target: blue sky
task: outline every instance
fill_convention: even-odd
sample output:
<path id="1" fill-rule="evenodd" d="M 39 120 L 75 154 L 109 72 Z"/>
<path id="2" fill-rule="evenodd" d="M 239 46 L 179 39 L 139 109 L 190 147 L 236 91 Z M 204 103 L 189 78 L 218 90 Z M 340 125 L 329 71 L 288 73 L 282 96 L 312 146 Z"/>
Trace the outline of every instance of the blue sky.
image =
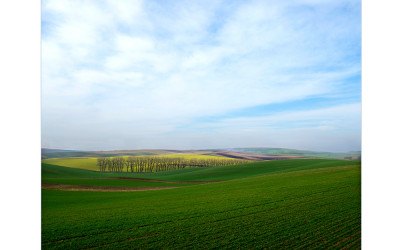
<path id="1" fill-rule="evenodd" d="M 192 149 L 250 147 L 280 147 L 339 152 L 361 149 L 361 1 L 298 0 L 288 1 L 78 1 L 50 0 L 42 2 L 42 147 L 93 150 L 160 148 L 171 149 Z"/>

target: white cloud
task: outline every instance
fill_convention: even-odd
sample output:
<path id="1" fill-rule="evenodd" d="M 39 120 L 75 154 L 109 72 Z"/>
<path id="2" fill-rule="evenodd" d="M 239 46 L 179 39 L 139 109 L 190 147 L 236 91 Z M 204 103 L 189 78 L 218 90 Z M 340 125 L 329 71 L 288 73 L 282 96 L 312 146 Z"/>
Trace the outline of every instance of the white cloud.
<path id="1" fill-rule="evenodd" d="M 137 17 L 142 15 L 142 2 L 144 1 L 138 0 L 132 0 L 128 1 L 122 0 L 108 0 L 107 3 L 106 10 L 112 12 L 114 17 L 120 21 L 125 23 L 130 24 L 136 21 Z"/>
<path id="2" fill-rule="evenodd" d="M 228 118 L 220 120 L 221 121 L 205 124 L 197 124 L 196 127 L 212 127 L 225 129 L 256 128 L 264 127 L 276 129 L 286 129 L 292 125 L 290 124 L 305 122 L 308 124 L 316 124 L 318 125 L 306 126 L 315 129 L 339 129 L 346 128 L 348 124 L 342 124 L 347 122 L 351 122 L 356 126 L 351 128 L 355 129 L 359 129 L 358 125 L 361 119 L 361 106 L 358 102 L 354 104 L 342 105 L 325 108 L 311 110 L 299 111 L 281 112 L 276 114 L 265 116 Z M 276 124 L 278 124 L 279 128 L 276 128 Z M 329 123 L 329 126 L 324 125 Z"/>
<path id="3" fill-rule="evenodd" d="M 358 0 L 354 3 L 327 1 L 322 2 L 298 1 L 268 3 L 264 1 L 237 2 L 228 4 L 221 1 L 198 2 L 190 4 L 179 2 L 170 3 L 147 1 L 53 1 L 43 2 L 42 70 L 43 130 L 44 140 L 51 140 L 56 144 L 69 139 L 59 135 L 61 129 L 71 136 L 88 135 L 87 129 L 97 125 L 98 132 L 87 139 L 88 146 L 91 138 L 95 141 L 99 135 L 112 138 L 115 134 L 114 130 L 123 131 L 127 138 L 149 138 L 145 144 L 157 147 L 158 143 L 152 136 L 166 136 L 167 131 L 176 133 L 180 127 L 209 116 L 218 116 L 254 106 L 294 101 L 314 97 L 350 95 L 357 97 L 359 93 L 350 94 L 343 91 L 352 86 L 358 91 L 357 82 L 349 83 L 348 78 L 360 76 L 360 66 L 358 50 L 360 46 L 359 11 Z M 264 118 L 237 118 L 232 118 L 238 129 L 246 130 L 250 126 L 257 126 Z M 310 115 L 316 112 L 315 116 L 335 115 L 331 112 L 314 110 L 301 115 Z M 283 121 L 289 116 L 302 116 L 296 113 L 267 118 Z M 87 116 L 92 118 L 87 128 L 81 121 Z M 81 145 L 78 139 L 67 143 L 76 148 Z M 316 125 L 321 130 L 332 128 L 331 124 Z M 344 121 L 352 119 L 346 115 Z M 341 6 L 348 12 L 342 12 Z M 223 123 L 209 126 L 219 126 Z"/>

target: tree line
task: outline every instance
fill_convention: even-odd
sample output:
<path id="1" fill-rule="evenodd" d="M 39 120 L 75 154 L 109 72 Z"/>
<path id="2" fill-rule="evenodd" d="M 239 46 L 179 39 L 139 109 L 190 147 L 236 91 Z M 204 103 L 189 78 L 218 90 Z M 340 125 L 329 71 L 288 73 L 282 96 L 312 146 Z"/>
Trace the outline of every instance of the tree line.
<path id="1" fill-rule="evenodd" d="M 217 158 L 196 159 L 198 158 L 187 159 L 180 157 L 156 157 L 152 156 L 138 157 L 131 157 L 125 158 L 121 156 L 116 157 L 103 157 L 97 159 L 97 165 L 101 172 L 131 172 L 144 173 L 164 171 L 170 170 L 179 169 L 190 167 L 201 167 L 222 166 L 226 166 L 242 164 L 252 162 L 248 160 L 237 159 Z"/>

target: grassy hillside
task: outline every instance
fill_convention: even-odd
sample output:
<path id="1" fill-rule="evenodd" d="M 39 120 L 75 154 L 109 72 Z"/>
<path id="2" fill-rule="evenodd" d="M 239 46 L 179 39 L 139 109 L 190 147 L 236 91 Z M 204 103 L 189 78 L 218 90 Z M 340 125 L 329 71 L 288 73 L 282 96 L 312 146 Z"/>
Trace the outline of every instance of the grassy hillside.
<path id="1" fill-rule="evenodd" d="M 41 174 L 43 179 L 44 178 L 92 178 L 101 177 L 103 176 L 99 173 L 91 171 L 66 167 L 59 166 L 50 164 L 42 163 Z"/>
<path id="2" fill-rule="evenodd" d="M 206 168 L 194 171 L 159 175 L 158 178 L 173 179 L 216 179 L 224 177 L 236 180 L 215 183 L 187 186 L 175 189 L 125 193 L 77 192 L 43 190 L 42 223 L 42 249 L 63 248 L 71 249 L 82 248 L 103 248 L 107 249 L 136 248 L 245 248 L 312 248 L 341 247 L 360 248 L 361 213 L 360 180 L 360 166 L 343 166 L 342 161 L 319 161 L 289 163 L 282 161 L 260 163 L 252 169 L 241 165 L 231 172 L 232 167 Z M 228 172 L 222 174 L 223 169 Z"/>
<path id="3" fill-rule="evenodd" d="M 257 162 L 234 166 L 212 167 L 205 168 L 187 169 L 157 173 L 156 178 L 162 180 L 190 181 L 195 180 L 201 181 L 224 180 L 230 180 L 258 176 L 267 174 L 271 174 L 294 171 L 312 169 L 324 168 L 336 166 L 359 165 L 361 162 L 353 162 L 338 160 L 316 159 L 294 159 L 292 160 L 282 160 Z"/>
<path id="4" fill-rule="evenodd" d="M 173 181 L 201 181 L 228 180 L 277 173 L 293 171 L 311 169 L 323 168 L 335 166 L 360 165 L 360 161 L 327 160 L 329 159 L 295 159 L 291 160 L 282 160 L 258 162 L 234 166 L 210 167 L 191 168 L 168 171 L 164 172 L 150 173 L 104 173 L 88 171 L 84 170 L 57 166 L 49 164 L 42 164 L 42 177 L 51 178 L 57 177 L 72 178 L 82 178 L 119 177 L 127 177 L 146 178 Z"/>

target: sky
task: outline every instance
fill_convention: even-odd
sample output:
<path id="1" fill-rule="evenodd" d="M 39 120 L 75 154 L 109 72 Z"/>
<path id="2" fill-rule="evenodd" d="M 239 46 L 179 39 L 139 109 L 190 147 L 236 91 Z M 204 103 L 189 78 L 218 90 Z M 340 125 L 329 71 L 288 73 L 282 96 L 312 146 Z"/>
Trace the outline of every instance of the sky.
<path id="1" fill-rule="evenodd" d="M 99 1 L 49 0 L 42 2 L 42 40 L 41 44 L 42 62 L 42 147 L 81 150 L 154 149 L 204 149 L 250 147 L 273 147 L 336 152 L 361 151 L 361 2 L 349 0 L 227 1 L 151 1 L 121 0 Z"/>

